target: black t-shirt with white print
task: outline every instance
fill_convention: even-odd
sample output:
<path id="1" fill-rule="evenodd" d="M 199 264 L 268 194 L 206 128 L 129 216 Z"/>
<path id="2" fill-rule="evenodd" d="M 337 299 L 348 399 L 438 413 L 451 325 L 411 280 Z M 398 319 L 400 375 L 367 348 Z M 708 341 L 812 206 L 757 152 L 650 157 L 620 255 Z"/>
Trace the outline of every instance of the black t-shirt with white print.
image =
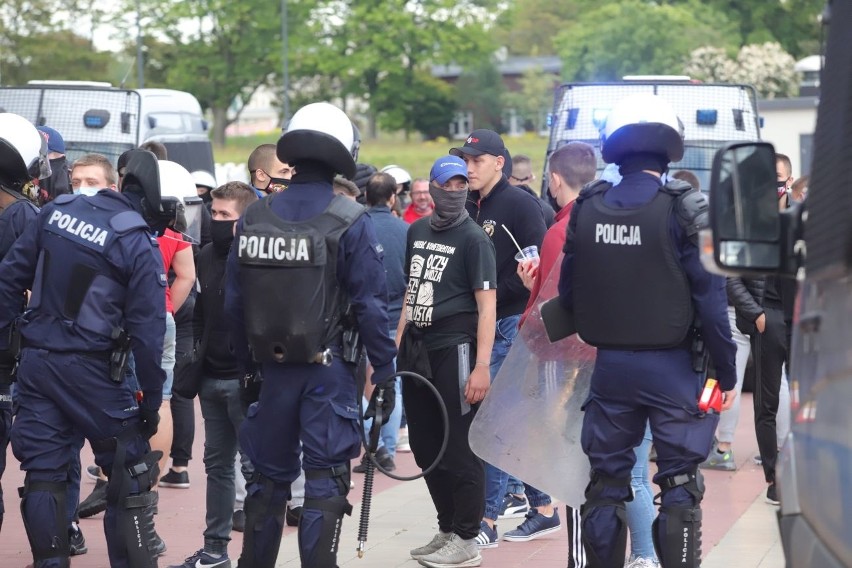
<path id="1" fill-rule="evenodd" d="M 436 349 L 459 343 L 468 339 L 464 334 L 428 333 L 428 327 L 448 317 L 467 313 L 476 314 L 478 310 L 474 294 L 475 290 L 492 289 L 496 288 L 496 256 L 493 243 L 478 224 L 469 218 L 458 226 L 445 231 L 434 231 L 429 224 L 429 218 L 423 218 L 412 224 L 407 234 L 406 261 L 405 265 L 408 282 L 404 311 L 406 320 L 427 332 L 426 340 L 427 348 Z M 475 337 L 476 331 L 474 327 L 471 335 Z"/>

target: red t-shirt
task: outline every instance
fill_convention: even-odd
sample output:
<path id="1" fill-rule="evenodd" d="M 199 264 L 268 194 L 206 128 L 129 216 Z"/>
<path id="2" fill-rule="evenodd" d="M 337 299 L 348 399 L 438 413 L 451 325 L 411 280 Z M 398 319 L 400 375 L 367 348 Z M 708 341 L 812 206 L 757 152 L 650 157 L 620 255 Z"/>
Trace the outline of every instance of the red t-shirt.
<path id="1" fill-rule="evenodd" d="M 522 324 L 536 303 L 542 286 L 554 268 L 559 269 L 555 262 L 560 258 L 566 240 L 569 217 L 575 201 L 571 201 L 558 212 L 555 217 L 555 223 L 546 232 L 541 246 L 539 267 L 528 302 L 521 319 Z"/>
<path id="2" fill-rule="evenodd" d="M 176 253 L 189 247 L 191 244 L 183 240 L 180 234 L 170 229 L 166 229 L 163 236 L 157 237 L 158 244 L 163 261 L 165 273 L 168 275 L 174 257 Z M 171 300 L 170 287 L 166 286 L 166 308 L 169 313 L 174 313 L 174 308 Z"/>
<path id="3" fill-rule="evenodd" d="M 403 215 L 403 220 L 408 224 L 412 223 L 423 217 L 431 215 L 432 210 L 430 209 L 429 213 L 421 215 L 422 214 L 417 213 L 414 207 L 414 205 L 412 202 L 406 209 Z"/>

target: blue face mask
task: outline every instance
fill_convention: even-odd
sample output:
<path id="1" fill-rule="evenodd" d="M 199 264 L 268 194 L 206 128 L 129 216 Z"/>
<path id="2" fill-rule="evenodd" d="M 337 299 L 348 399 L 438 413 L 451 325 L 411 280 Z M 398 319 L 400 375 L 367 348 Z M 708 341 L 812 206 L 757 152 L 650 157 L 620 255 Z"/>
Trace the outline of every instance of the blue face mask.
<path id="1" fill-rule="evenodd" d="M 103 188 L 91 187 L 80 187 L 73 190 L 73 194 L 81 194 L 85 196 L 93 196 L 99 192 Z"/>

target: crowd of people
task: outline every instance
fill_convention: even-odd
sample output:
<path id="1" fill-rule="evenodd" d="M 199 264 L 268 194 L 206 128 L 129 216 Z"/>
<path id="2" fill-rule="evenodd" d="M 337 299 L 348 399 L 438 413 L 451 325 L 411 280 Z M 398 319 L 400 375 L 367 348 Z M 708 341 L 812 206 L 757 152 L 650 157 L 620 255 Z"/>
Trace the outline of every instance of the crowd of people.
<path id="1" fill-rule="evenodd" d="M 479 566 L 483 549 L 545 537 L 564 525 L 552 496 L 475 455 L 467 439 L 472 423 L 496 378 L 520 330 L 545 298 L 540 293 L 547 278 L 556 278 L 563 316 L 596 354 L 576 455 L 592 466 L 583 507 L 566 510 L 570 566 L 645 568 L 700 565 L 702 468 L 733 469 L 732 436 L 749 351 L 758 363 L 755 419 L 769 502 L 777 504 L 774 473 L 777 456 L 776 423 L 789 347 L 794 284 L 780 280 L 748 280 L 711 275 L 701 266 L 696 241 L 708 208 L 691 171 L 668 172 L 684 153 L 681 125 L 670 106 L 658 96 L 618 103 L 605 123 L 601 156 L 617 170 L 597 182 L 597 151 L 581 141 L 564 145 L 547 157 L 547 194 L 537 195 L 529 156 L 511 155 L 499 133 L 478 128 L 417 178 L 395 164 L 378 169 L 358 161 L 359 133 L 344 112 L 325 102 L 300 108 L 277 143 L 260 145 L 246 158 L 250 181 L 218 183 L 211 172 L 185 170 L 155 141 L 125 152 L 116 161 L 90 153 L 67 165 L 61 133 L 0 113 L 0 397 L 2 457 L 8 442 L 26 474 L 20 505 L 36 568 L 68 567 L 70 556 L 88 553 L 77 520 L 103 511 L 111 567 L 154 567 L 167 546 L 155 529 L 159 488 L 188 489 L 197 396 L 203 419 L 207 509 L 201 547 L 176 568 L 229 568 L 231 531 L 244 531 L 239 567 L 274 567 L 285 525 L 297 526 L 303 567 L 334 568 L 342 520 L 352 509 L 346 495 L 371 458 L 385 471 L 394 471 L 397 452 L 412 451 L 435 507 L 438 531 L 430 542 L 410 551 L 426 567 Z M 808 180 L 793 181 L 789 159 L 778 154 L 779 204 L 804 199 Z M 362 454 L 358 413 L 383 419 L 377 449 L 350 470 L 350 461 Z M 722 390 L 722 415 L 697 409 L 709 361 Z M 661 498 L 655 508 L 647 464 L 653 442 Z M 397 371 L 416 372 L 434 385 L 440 399 Z M 92 494 L 80 501 L 81 471 L 97 480 Z M 82 469 L 79 451 L 88 440 L 96 462 Z M 447 412 L 448 443 L 443 453 L 443 409 Z M 567 375 L 570 361 L 556 361 Z"/>

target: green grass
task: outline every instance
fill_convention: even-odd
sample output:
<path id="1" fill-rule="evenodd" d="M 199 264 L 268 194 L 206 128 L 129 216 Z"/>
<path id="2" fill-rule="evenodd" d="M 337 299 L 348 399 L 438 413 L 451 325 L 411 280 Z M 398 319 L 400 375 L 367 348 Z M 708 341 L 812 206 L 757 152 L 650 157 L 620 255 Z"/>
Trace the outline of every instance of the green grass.
<path id="1" fill-rule="evenodd" d="M 428 177 L 431 166 L 438 157 L 446 155 L 450 148 L 463 144 L 463 140 L 438 139 L 433 141 L 405 140 L 400 137 L 381 137 L 375 140 L 363 139 L 358 161 L 371 164 L 380 169 L 388 164 L 395 164 L 407 170 L 413 178 Z M 237 163 L 245 163 L 252 150 L 259 145 L 265 143 L 276 143 L 279 133 L 274 132 L 266 135 L 230 138 L 224 147 L 214 147 L 214 159 L 220 163 L 232 162 Z M 505 137 L 506 144 L 511 154 L 526 154 L 532 158 L 534 171 L 540 178 L 548 141 L 547 138 L 531 134 L 526 134 L 518 137 Z"/>

